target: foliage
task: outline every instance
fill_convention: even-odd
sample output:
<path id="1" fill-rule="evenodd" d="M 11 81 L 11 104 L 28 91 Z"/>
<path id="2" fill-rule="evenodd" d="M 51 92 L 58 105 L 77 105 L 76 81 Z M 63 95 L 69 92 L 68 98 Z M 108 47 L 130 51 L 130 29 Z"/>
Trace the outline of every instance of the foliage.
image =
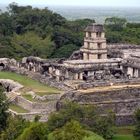
<path id="1" fill-rule="evenodd" d="M 65 104 L 64 108 L 57 112 L 52 114 L 49 119 L 48 122 L 48 129 L 51 131 L 55 131 L 53 130 L 58 129 L 62 127 L 68 122 L 72 120 L 76 120 L 77 121 L 83 125 L 88 129 L 91 130 L 96 133 L 104 137 L 105 138 L 112 138 L 114 133 L 113 132 L 113 127 L 111 127 L 115 124 L 113 123 L 114 119 L 114 115 L 112 115 L 112 113 L 108 115 L 103 117 L 99 115 L 95 108 L 92 106 L 85 106 L 83 105 L 81 106 L 75 103 L 66 103 L 66 106 Z"/>
<path id="2" fill-rule="evenodd" d="M 2 130 L 4 130 L 7 124 L 6 123 L 8 116 L 8 111 L 7 113 L 9 103 L 8 102 L 4 93 L 3 94 L 4 90 L 0 85 L 0 134 Z"/>
<path id="3" fill-rule="evenodd" d="M 38 95 L 42 95 L 53 94 L 62 92 L 58 89 L 45 85 L 39 82 L 27 77 L 27 76 L 20 75 L 15 73 L 10 72 L 0 71 L 0 78 L 5 79 L 10 79 L 16 81 L 20 83 L 24 86 L 24 90 L 27 91 L 29 90 L 27 89 L 30 89 L 35 92 L 38 92 Z"/>
<path id="4" fill-rule="evenodd" d="M 90 139 L 95 140 L 102 140 L 104 139 L 99 136 L 93 133 L 94 132 L 87 131 L 84 129 L 82 127 L 79 123 L 78 121 L 71 120 L 71 121 L 66 123 L 61 129 L 56 130 L 53 132 L 49 134 L 48 139 L 49 140 L 92 140 Z"/>
<path id="5" fill-rule="evenodd" d="M 121 28 L 119 27 L 113 27 L 115 26 L 119 26 L 117 25 L 108 24 L 106 25 L 105 23 L 106 34 L 107 42 L 110 43 L 125 43 L 136 44 L 140 44 L 140 39 L 139 41 L 140 33 L 140 24 L 136 23 L 128 23 L 126 24 L 125 22 L 125 26 L 122 26 L 121 24 Z M 121 29 L 118 29 L 119 28 Z"/>
<path id="6" fill-rule="evenodd" d="M 47 8 L 42 9 L 34 8 L 30 6 L 19 6 L 15 3 L 11 3 L 8 8 L 8 12 L 2 13 L 0 13 L 0 26 L 0 35 L 1 37 L 0 42 L 0 46 L 2 46 L 0 50 L 0 57 L 13 57 L 17 59 L 19 59 L 23 57 L 24 56 L 32 55 L 37 56 L 44 58 L 57 57 L 66 57 L 70 56 L 71 52 L 75 50 L 81 46 L 83 42 L 83 30 L 89 23 L 94 22 L 96 21 L 88 19 L 87 19 L 72 21 L 67 21 L 65 18 L 58 14 L 51 11 Z M 64 53 L 66 46 L 69 50 L 68 54 L 67 56 L 65 52 Z M 62 52 L 61 56 L 59 56 L 59 52 Z M 72 44 L 72 48 L 68 48 L 70 46 L 71 47 Z M 58 49 L 62 47 L 62 49 L 58 50 Z"/>
<path id="7" fill-rule="evenodd" d="M 110 17 L 112 18 L 106 18 L 105 21 L 105 25 L 111 29 L 113 31 L 121 31 L 123 28 L 123 26 L 124 28 L 127 22 L 128 21 L 124 18 Z"/>
<path id="8" fill-rule="evenodd" d="M 140 140 L 140 109 L 138 109 L 135 114 L 136 122 L 136 127 L 134 131 L 134 135 L 136 139 L 136 140 Z"/>
<path id="9" fill-rule="evenodd" d="M 35 123 L 31 123 L 31 125 L 27 128 L 25 128 L 23 132 L 17 139 L 18 140 L 47 140 L 48 132 L 47 125 L 45 123 L 41 123 L 37 122 Z"/>
<path id="10" fill-rule="evenodd" d="M 30 6 L 19 6 L 15 3 L 11 3 L 8 8 L 8 11 L 4 13 L 0 12 L 0 57 L 8 57 L 12 58 L 21 59 L 22 57 L 31 55 L 38 56 L 44 58 L 64 57 L 68 58 L 74 50 L 78 49 L 83 45 L 83 41 L 84 33 L 83 31 L 86 26 L 91 23 L 95 23 L 95 19 L 79 19 L 72 21 L 67 20 L 59 14 L 55 13 L 47 8 L 42 9 L 34 8 Z M 109 43 L 125 43 L 140 44 L 140 39 L 139 41 L 140 33 L 140 23 L 127 23 L 126 19 L 123 18 L 113 17 L 105 19 L 105 26 L 107 41 Z"/>
<path id="11" fill-rule="evenodd" d="M 12 104 L 9 105 L 9 109 L 13 109 L 12 110 L 17 112 L 18 113 L 28 113 L 29 111 L 15 104 L 10 103 Z"/>
<path id="12" fill-rule="evenodd" d="M 11 45 L 12 45 L 14 49 L 14 53 L 18 55 L 15 56 L 18 58 L 26 56 L 39 56 L 45 58 L 49 57 L 53 51 L 54 47 L 53 42 L 51 42 L 50 36 L 47 36 L 47 37 L 43 39 L 40 37 L 34 32 L 27 32 L 21 35 L 15 34 L 14 34 L 12 39 L 11 40 Z"/>
<path id="13" fill-rule="evenodd" d="M 57 57 L 58 58 L 65 58 L 70 57 L 71 54 L 75 51 L 79 49 L 79 47 L 73 44 L 67 44 L 69 45 L 65 45 L 57 49 L 57 51 L 51 56 L 55 58 Z"/>
<path id="14" fill-rule="evenodd" d="M 134 135 L 117 135 L 111 140 L 135 140 L 133 136 Z"/>
<path id="15" fill-rule="evenodd" d="M 114 134 L 114 131 L 112 127 L 114 124 L 114 115 L 111 114 L 113 113 L 109 114 L 108 115 L 108 116 L 101 117 L 99 116 L 95 122 L 95 123 L 92 124 L 91 122 L 92 131 L 97 133 L 106 139 L 109 139 L 113 138 Z"/>
<path id="16" fill-rule="evenodd" d="M 25 128 L 29 126 L 30 123 L 26 121 L 20 117 L 16 117 L 15 115 L 15 117 L 9 116 L 7 122 L 7 126 L 5 131 L 3 131 L 0 137 L 1 140 L 14 140 L 22 133 Z"/>

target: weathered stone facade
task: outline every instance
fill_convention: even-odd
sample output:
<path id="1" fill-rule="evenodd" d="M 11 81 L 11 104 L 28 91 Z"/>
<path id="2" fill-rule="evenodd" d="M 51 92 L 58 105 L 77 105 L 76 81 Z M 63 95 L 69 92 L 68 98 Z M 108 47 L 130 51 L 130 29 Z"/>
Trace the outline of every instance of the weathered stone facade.
<path id="1" fill-rule="evenodd" d="M 69 59 L 43 59 L 36 57 L 31 56 L 23 58 L 21 62 L 18 62 L 13 59 L 9 59 L 5 58 L 0 59 L 0 70 L 5 70 L 22 74 L 46 84 L 62 89 L 67 92 L 61 97 L 61 100 L 59 101 L 59 96 L 53 97 L 49 96 L 41 98 L 42 97 L 36 97 L 43 101 L 44 98 L 50 99 L 53 98 L 61 103 L 66 99 L 83 104 L 91 104 L 96 105 L 99 111 L 103 116 L 106 111 L 111 109 L 116 115 L 116 124 L 132 124 L 134 121 L 133 112 L 138 108 L 140 108 L 140 85 L 140 45 L 120 44 L 106 44 L 105 32 L 103 26 L 99 24 L 90 24 L 85 30 L 84 44 L 80 50 L 74 52 Z M 55 111 L 56 102 L 48 104 L 31 103 L 19 95 L 15 100 L 18 105 L 33 110 L 45 109 L 46 110 Z M 39 112 L 30 113 L 22 114 L 24 118 L 32 118 L 32 115 L 39 114 Z M 46 113 L 43 112 L 42 115 L 45 118 Z M 102 88 L 106 88 L 107 89 L 102 91 Z M 89 92 L 90 89 L 93 92 Z"/>
<path id="2" fill-rule="evenodd" d="M 0 79 L 0 85 L 1 85 L 5 88 L 7 92 L 16 92 L 20 89 L 23 88 L 23 85 L 20 84 L 12 80 L 6 79 Z"/>
<path id="3" fill-rule="evenodd" d="M 106 111 L 113 111 L 116 115 L 116 124 L 119 125 L 133 124 L 134 123 L 134 119 L 133 115 L 135 110 L 139 108 L 140 108 L 140 86 L 136 88 L 129 87 L 124 88 L 120 88 L 116 90 L 109 90 L 109 89 L 105 91 L 94 91 L 94 90 L 89 92 L 88 90 L 86 91 L 71 91 L 62 96 L 59 102 L 59 104 L 63 104 L 63 101 L 68 100 L 73 102 L 77 102 L 80 104 L 90 104 L 97 107 L 99 113 L 103 115 L 104 115 L 108 112 Z M 59 105 L 58 108 L 60 107 Z"/>

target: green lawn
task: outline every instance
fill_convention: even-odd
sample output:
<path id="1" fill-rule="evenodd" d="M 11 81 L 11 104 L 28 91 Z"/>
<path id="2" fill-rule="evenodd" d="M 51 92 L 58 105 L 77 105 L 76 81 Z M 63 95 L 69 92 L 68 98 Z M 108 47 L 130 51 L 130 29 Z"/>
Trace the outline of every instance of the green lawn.
<path id="1" fill-rule="evenodd" d="M 135 140 L 133 136 L 134 135 L 117 135 L 111 140 Z"/>
<path id="2" fill-rule="evenodd" d="M 115 130 L 116 134 L 112 140 L 135 140 L 133 136 L 133 134 L 134 126 L 125 126 L 123 127 L 115 127 Z"/>
<path id="3" fill-rule="evenodd" d="M 40 91 L 42 92 L 36 92 L 37 95 L 42 96 L 46 95 L 47 93 L 48 92 L 44 92 Z M 55 93 L 54 91 L 54 94 L 58 94 L 58 92 Z"/>
<path id="4" fill-rule="evenodd" d="M 37 81 L 33 80 L 32 79 L 25 76 L 10 72 L 0 72 L 0 78 L 3 79 L 10 79 L 18 82 L 22 84 L 23 86 L 24 84 L 24 89 L 33 90 L 31 91 L 38 92 L 43 92 L 43 93 L 45 92 L 47 94 L 53 94 L 62 92 L 60 90 L 49 86 L 41 83 Z"/>
<path id="5" fill-rule="evenodd" d="M 26 99 L 32 102 L 35 102 L 36 100 L 32 98 L 32 96 L 28 94 L 23 94 L 22 96 Z"/>
<path id="6" fill-rule="evenodd" d="M 9 109 L 10 109 L 17 112 L 18 113 L 28 113 L 30 111 L 23 109 L 25 108 L 23 108 L 19 106 L 14 104 L 10 104 Z"/>
<path id="7" fill-rule="evenodd" d="M 33 97 L 29 94 L 23 94 L 22 96 L 26 99 L 32 102 L 42 102 L 40 103 L 45 102 L 43 103 L 48 102 L 48 100 L 40 101 L 36 99 L 32 98 Z M 45 95 L 46 95 L 46 94 L 45 93 Z"/>

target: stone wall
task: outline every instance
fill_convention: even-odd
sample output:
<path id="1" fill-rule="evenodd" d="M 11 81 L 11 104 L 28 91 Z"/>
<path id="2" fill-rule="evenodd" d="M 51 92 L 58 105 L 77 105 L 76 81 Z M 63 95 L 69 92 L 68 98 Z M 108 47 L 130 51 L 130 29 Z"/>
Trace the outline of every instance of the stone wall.
<path id="1" fill-rule="evenodd" d="M 28 120 L 33 121 L 34 120 L 36 116 L 40 116 L 40 120 L 38 121 L 42 122 L 46 122 L 48 119 L 48 114 L 46 113 L 35 112 L 27 113 L 18 113 L 10 109 L 9 108 L 9 112 L 14 116 L 20 116 L 25 119 Z"/>
<path id="2" fill-rule="evenodd" d="M 13 66 L 9 66 L 7 70 L 8 71 L 23 75 L 24 75 L 32 79 L 40 82 L 44 84 L 46 84 L 52 87 L 55 87 L 62 90 L 71 90 L 66 86 L 64 84 L 62 80 L 62 82 L 60 81 L 56 81 L 55 79 L 51 79 L 51 77 L 47 76 L 44 74 L 38 72 L 34 72 L 30 71 L 29 70 L 24 68 L 25 67 L 20 67 L 20 68 Z"/>
<path id="3" fill-rule="evenodd" d="M 97 107 L 98 111 L 102 114 L 103 114 L 107 113 L 105 112 L 111 110 L 116 114 L 116 124 L 120 125 L 126 125 L 134 123 L 134 111 L 139 108 L 140 108 L 140 87 L 137 87 L 133 88 L 128 88 L 115 90 L 109 91 L 93 92 L 87 93 L 83 93 L 75 91 L 72 91 L 68 92 L 62 96 L 60 100 L 60 104 L 63 104 L 63 101 L 67 99 L 67 100 L 80 103 L 81 104 L 90 104 Z"/>
<path id="4" fill-rule="evenodd" d="M 41 111 L 42 110 L 47 112 L 51 112 L 55 110 L 56 106 L 56 101 L 52 101 L 44 103 L 30 102 L 32 101 L 27 100 L 21 96 L 19 96 L 15 99 L 15 103 L 20 106 L 27 110 L 32 111 L 38 111 L 36 110 Z"/>
<path id="5" fill-rule="evenodd" d="M 15 92 L 24 87 L 22 86 L 24 85 L 19 84 L 19 83 L 9 79 L 0 79 L 0 84 L 5 88 L 7 92 Z"/>

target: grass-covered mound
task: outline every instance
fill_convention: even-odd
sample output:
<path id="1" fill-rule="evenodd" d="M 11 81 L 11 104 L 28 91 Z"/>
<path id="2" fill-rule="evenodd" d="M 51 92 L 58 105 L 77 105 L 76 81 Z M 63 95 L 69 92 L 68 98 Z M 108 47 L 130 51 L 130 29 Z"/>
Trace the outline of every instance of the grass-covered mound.
<path id="1" fill-rule="evenodd" d="M 41 83 L 37 81 L 33 80 L 32 79 L 25 76 L 10 72 L 0 72 L 0 78 L 3 79 L 10 79 L 18 82 L 24 86 L 24 89 L 23 90 L 25 91 L 29 90 L 39 93 L 51 94 L 58 93 L 62 92 L 60 90 L 49 86 Z"/>

